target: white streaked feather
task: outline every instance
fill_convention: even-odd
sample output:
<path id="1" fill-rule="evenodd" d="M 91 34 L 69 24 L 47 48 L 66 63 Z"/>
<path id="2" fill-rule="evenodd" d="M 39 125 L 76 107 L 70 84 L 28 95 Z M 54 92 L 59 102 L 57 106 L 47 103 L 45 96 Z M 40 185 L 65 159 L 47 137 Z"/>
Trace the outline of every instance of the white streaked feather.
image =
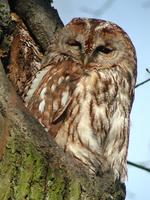
<path id="1" fill-rule="evenodd" d="M 81 113 L 81 117 L 80 121 L 78 125 L 78 130 L 79 136 L 81 140 L 84 144 L 88 146 L 94 151 L 98 150 L 98 144 L 97 140 L 94 136 L 94 134 L 92 128 L 90 124 L 90 119 L 91 121 L 89 113 L 89 103 L 91 99 L 91 98 L 90 94 L 86 101 L 82 102 L 82 105 L 80 113 Z"/>
<path id="2" fill-rule="evenodd" d="M 58 79 L 58 83 L 59 85 L 63 82 L 64 78 L 65 77 L 61 77 Z"/>
<path id="3" fill-rule="evenodd" d="M 57 111 L 59 107 L 58 103 L 55 99 L 55 101 L 53 101 L 53 111 Z"/>
<path id="4" fill-rule="evenodd" d="M 45 105 L 45 100 L 42 100 L 39 105 L 39 111 L 42 113 L 44 111 Z"/>
<path id="5" fill-rule="evenodd" d="M 69 91 L 67 91 L 69 90 L 65 91 L 62 93 L 61 104 L 63 106 L 65 106 L 67 101 L 68 101 L 69 95 Z"/>
<path id="6" fill-rule="evenodd" d="M 44 99 L 47 88 L 45 88 L 47 87 L 43 88 L 40 94 L 41 99 Z"/>
<path id="7" fill-rule="evenodd" d="M 27 93 L 27 95 L 25 99 L 26 104 L 27 104 L 33 95 L 36 89 L 37 89 L 40 82 L 49 69 L 48 67 L 42 70 L 43 71 L 38 72 L 36 77 L 33 81 L 31 87 Z"/>
<path id="8" fill-rule="evenodd" d="M 51 89 L 52 92 L 54 92 L 56 88 L 56 85 L 54 84 L 52 84 Z"/>

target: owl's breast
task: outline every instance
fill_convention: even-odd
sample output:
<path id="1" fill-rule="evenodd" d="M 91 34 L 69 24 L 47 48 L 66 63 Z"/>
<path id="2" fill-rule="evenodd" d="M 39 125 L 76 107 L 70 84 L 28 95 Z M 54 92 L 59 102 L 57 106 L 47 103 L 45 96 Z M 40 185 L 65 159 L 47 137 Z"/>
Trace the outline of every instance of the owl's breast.
<path id="1" fill-rule="evenodd" d="M 84 76 L 77 85 L 72 96 L 72 101 L 69 108 L 68 107 L 67 115 L 66 119 L 60 128 L 56 136 L 56 142 L 66 150 L 72 152 L 72 154 L 80 159 L 85 163 L 90 162 L 97 162 L 94 156 L 99 157 L 101 154 L 105 139 L 110 128 L 110 120 L 108 114 L 108 100 L 110 93 L 107 85 L 104 86 L 101 82 L 100 76 L 97 71 L 92 71 L 88 76 Z"/>

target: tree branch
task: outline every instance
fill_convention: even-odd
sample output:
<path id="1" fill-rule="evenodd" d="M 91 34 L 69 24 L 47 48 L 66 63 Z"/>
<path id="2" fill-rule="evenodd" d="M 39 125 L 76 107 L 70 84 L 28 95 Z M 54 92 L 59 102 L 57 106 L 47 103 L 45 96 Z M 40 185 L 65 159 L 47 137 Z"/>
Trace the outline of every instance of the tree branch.
<path id="1" fill-rule="evenodd" d="M 134 167 L 144 170 L 148 172 L 150 172 L 150 168 L 148 168 L 139 164 L 129 161 L 127 161 L 127 165 L 128 164 Z"/>
<path id="2" fill-rule="evenodd" d="M 135 88 L 139 88 L 137 87 L 141 86 L 150 81 L 150 78 L 136 85 Z"/>
<path id="3" fill-rule="evenodd" d="M 11 84 L 8 80 L 4 71 L 2 64 L 0 62 L 0 120 L 1 118 L 0 128 L 2 131 L 0 134 L 0 198 L 5 200 L 10 199 L 61 199 L 90 200 L 92 199 L 97 200 L 101 199 L 106 200 L 110 199 L 121 200 L 125 200 L 125 185 L 118 180 L 114 182 L 114 175 L 111 170 L 103 175 L 90 175 L 88 168 L 82 166 L 82 163 L 74 159 L 71 155 L 64 152 L 44 130 L 44 128 L 39 124 L 35 118 L 31 116 L 16 93 Z M 43 1 L 37 0 L 17 0 L 11 1 L 11 9 L 15 5 L 17 11 L 23 19 L 34 36 L 43 49 L 46 50 L 49 43 L 58 23 L 55 17 L 50 18 L 48 17 L 44 27 L 42 28 L 43 19 L 42 12 L 47 12 L 46 16 L 54 16 L 48 14 L 52 10 L 46 9 L 48 5 L 48 0 Z M 21 60 L 17 67 L 21 66 L 23 71 L 29 63 L 24 60 L 29 55 L 31 56 L 35 49 L 30 48 L 32 45 L 28 48 L 32 51 L 24 57 L 21 51 L 14 51 L 16 58 Z M 22 44 L 22 33 L 14 42 L 18 49 Z M 29 36 L 28 38 L 26 42 L 30 41 Z M 44 29 L 47 24 L 48 28 Z M 17 39 L 21 41 L 17 43 Z"/>
<path id="4" fill-rule="evenodd" d="M 43 50 L 46 51 L 49 45 L 54 33 L 58 30 L 63 27 L 63 24 L 57 12 L 51 5 L 51 1 L 49 0 L 14 0 L 10 0 L 11 9 L 13 9 L 24 21 L 24 22 L 29 29 L 33 35 L 35 40 L 39 43 Z"/>
<path id="5" fill-rule="evenodd" d="M 143 85 L 148 82 L 150 81 L 150 78 L 148 78 L 148 79 L 136 85 L 135 88 L 139 87 L 139 86 Z M 146 68 L 146 70 L 150 75 L 150 72 L 148 68 Z"/>
<path id="6" fill-rule="evenodd" d="M 0 3 L 0 57 L 3 57 L 8 53 L 10 44 L 10 39 L 9 35 L 11 31 L 12 27 L 11 19 L 10 14 L 10 8 L 7 0 L 1 0 Z"/>

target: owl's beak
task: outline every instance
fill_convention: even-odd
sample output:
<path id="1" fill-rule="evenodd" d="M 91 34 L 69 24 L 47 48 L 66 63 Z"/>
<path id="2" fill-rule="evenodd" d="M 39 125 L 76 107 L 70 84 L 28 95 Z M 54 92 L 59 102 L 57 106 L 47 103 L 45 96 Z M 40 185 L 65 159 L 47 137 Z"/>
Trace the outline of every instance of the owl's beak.
<path id="1" fill-rule="evenodd" d="M 83 61 L 84 66 L 86 66 L 88 64 L 89 60 L 89 56 L 87 55 L 85 55 Z"/>

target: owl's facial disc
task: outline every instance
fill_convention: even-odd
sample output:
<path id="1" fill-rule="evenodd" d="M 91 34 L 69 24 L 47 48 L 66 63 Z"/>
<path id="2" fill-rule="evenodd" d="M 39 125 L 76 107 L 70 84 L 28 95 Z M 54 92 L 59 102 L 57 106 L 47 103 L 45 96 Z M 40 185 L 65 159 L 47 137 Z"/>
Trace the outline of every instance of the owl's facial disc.
<path id="1" fill-rule="evenodd" d="M 116 49 L 109 45 L 104 43 L 102 39 L 101 38 L 102 43 L 98 42 L 99 43 L 95 46 L 90 48 L 88 48 L 86 44 L 90 44 L 85 40 L 79 41 L 79 39 L 74 38 L 76 39 L 71 39 L 67 40 L 66 44 L 67 48 L 66 48 L 68 52 L 69 55 L 72 54 L 72 57 L 82 62 L 83 65 L 86 66 L 93 62 L 97 57 L 101 57 L 101 59 L 106 58 L 106 56 L 111 56 L 112 52 Z M 89 38 L 88 39 L 89 41 Z"/>
<path id="2" fill-rule="evenodd" d="M 78 18 L 72 20 L 69 24 L 65 26 L 63 30 L 58 34 L 54 43 L 53 50 L 56 49 L 56 53 L 60 55 L 65 57 L 65 59 L 69 59 L 74 61 L 80 64 L 84 68 L 90 68 L 94 66 L 98 68 L 105 67 L 111 67 L 115 65 L 119 64 L 123 66 L 132 66 L 136 61 L 136 55 L 132 43 L 127 35 L 121 28 L 114 24 L 103 20 L 89 19 L 84 19 Z M 127 59 L 125 59 L 128 58 L 128 62 Z"/>
<path id="3" fill-rule="evenodd" d="M 69 59 L 73 59 L 79 63 L 84 67 L 90 68 L 94 66 L 94 62 L 95 63 L 95 67 L 101 67 L 105 65 L 107 66 L 105 67 L 111 67 L 111 63 L 113 66 L 115 62 L 120 59 L 122 52 L 124 52 L 124 44 L 122 44 L 122 36 L 119 32 L 118 34 L 120 38 L 119 41 L 116 38 L 116 33 L 112 32 L 109 30 L 102 30 L 104 29 L 98 30 L 93 30 L 92 34 L 88 32 L 84 31 L 83 33 L 81 32 L 78 33 L 76 29 L 77 29 L 78 28 L 71 30 L 67 28 L 64 30 L 69 33 L 63 42 L 65 43 L 63 46 L 63 51 L 67 54 Z"/>

